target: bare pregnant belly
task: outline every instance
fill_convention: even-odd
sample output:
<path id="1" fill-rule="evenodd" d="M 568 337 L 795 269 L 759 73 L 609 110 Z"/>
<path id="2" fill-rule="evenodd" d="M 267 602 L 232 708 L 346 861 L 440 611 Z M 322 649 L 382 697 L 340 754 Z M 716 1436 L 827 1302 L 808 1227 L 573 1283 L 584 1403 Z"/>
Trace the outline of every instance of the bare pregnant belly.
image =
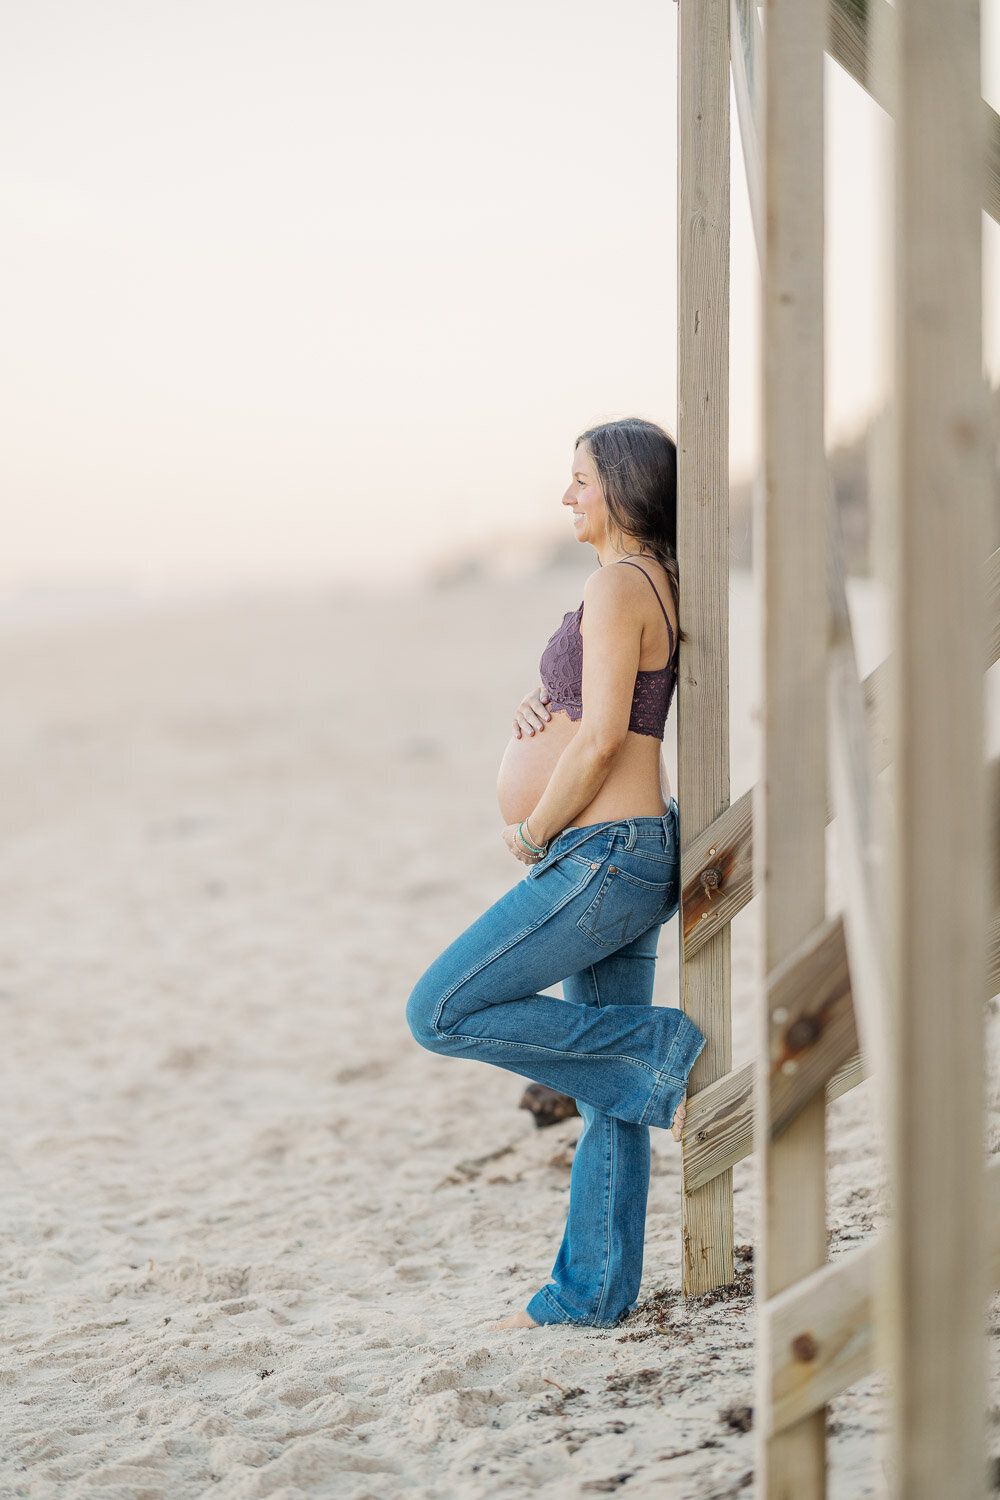
<path id="1" fill-rule="evenodd" d="M 543 793 L 558 759 L 579 728 L 579 722 L 573 722 L 565 712 L 555 711 L 543 730 L 532 736 L 525 734 L 519 739 L 511 736 L 499 769 L 497 788 L 501 815 L 507 824 L 519 822 L 529 816 Z"/>
<path id="2" fill-rule="evenodd" d="M 671 795 L 660 757 L 661 742 L 653 737 L 629 733 L 611 768 L 607 778 L 591 803 L 569 821 L 576 827 L 629 817 L 663 816 Z M 536 806 L 564 749 L 579 731 L 580 723 L 557 709 L 543 730 L 532 736 L 510 737 L 501 763 L 497 783 L 499 809 L 506 824 L 516 823 L 528 817 Z"/>

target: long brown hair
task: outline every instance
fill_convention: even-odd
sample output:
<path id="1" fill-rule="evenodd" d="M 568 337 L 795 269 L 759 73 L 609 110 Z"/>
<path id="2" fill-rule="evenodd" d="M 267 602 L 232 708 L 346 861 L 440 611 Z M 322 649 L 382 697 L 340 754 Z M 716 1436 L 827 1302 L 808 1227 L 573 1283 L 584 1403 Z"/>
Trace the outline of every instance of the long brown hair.
<path id="1" fill-rule="evenodd" d="M 677 513 L 676 444 L 660 426 L 640 418 L 627 418 L 598 425 L 582 433 L 575 445 L 587 444 L 597 472 L 610 521 L 619 534 L 626 533 L 660 561 L 667 574 L 676 610 L 679 606 L 679 570 L 676 552 Z M 678 626 L 679 641 L 688 638 Z"/>

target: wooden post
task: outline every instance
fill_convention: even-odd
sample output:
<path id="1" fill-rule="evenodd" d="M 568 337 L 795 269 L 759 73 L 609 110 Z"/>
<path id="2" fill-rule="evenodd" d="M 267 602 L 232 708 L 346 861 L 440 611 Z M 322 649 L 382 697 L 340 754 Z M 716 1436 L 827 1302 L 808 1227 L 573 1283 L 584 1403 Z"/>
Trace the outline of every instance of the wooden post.
<path id="1" fill-rule="evenodd" d="M 983 1007 L 989 876 L 983 747 L 984 687 L 987 647 L 983 567 L 991 542 L 988 425 L 981 369 L 981 215 L 984 143 L 980 83 L 978 0 L 908 0 L 898 7 L 896 282 L 896 379 L 899 431 L 894 677 L 898 727 L 895 834 L 887 870 L 894 914 L 889 958 L 890 1034 L 889 1158 L 893 1213 L 879 1303 L 887 1312 L 881 1336 L 892 1379 L 891 1493 L 906 1500 L 968 1500 L 985 1495 L 985 1343 L 986 1281 L 983 1196 Z"/>
<path id="2" fill-rule="evenodd" d="M 761 1213 L 756 1278 L 760 1305 L 823 1264 L 826 1255 L 824 1093 L 819 1091 L 777 1139 L 770 1138 L 771 1102 L 786 1014 L 770 993 L 770 975 L 825 919 L 825 832 L 827 797 L 827 653 L 829 622 L 826 565 L 827 496 L 823 420 L 823 54 L 827 18 L 824 0 L 768 0 L 765 25 L 763 335 L 764 484 L 755 529 L 755 561 L 764 637 L 764 774 L 754 794 L 755 888 L 761 893 L 763 941 L 755 1129 L 761 1173 Z M 761 1315 L 759 1328 L 757 1494 L 766 1500 L 817 1500 L 825 1494 L 825 1414 L 822 1407 L 777 1431 L 772 1373 L 781 1363 L 768 1341 L 774 1320 Z"/>
<path id="3" fill-rule="evenodd" d="M 729 377 L 729 0 L 681 0 L 679 22 L 678 311 L 678 439 L 680 622 L 689 639 L 681 647 L 678 689 L 678 796 L 683 844 L 687 845 L 729 805 L 728 595 L 729 591 L 728 387 Z M 731 1070 L 730 929 L 727 923 L 695 956 L 681 962 L 681 1005 L 708 1038 L 689 1080 L 692 1093 Z M 685 1296 L 702 1293 L 733 1280 L 732 1174 L 729 1169 L 684 1199 L 683 1286 Z"/>

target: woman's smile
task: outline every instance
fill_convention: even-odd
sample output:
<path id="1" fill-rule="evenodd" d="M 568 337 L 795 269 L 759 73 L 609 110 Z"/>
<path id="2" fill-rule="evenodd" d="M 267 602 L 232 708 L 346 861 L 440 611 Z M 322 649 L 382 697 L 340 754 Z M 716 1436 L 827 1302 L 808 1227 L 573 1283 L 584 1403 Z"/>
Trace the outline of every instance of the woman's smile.
<path id="1" fill-rule="evenodd" d="M 571 482 L 560 502 L 571 510 L 573 528 L 587 533 L 585 540 L 599 548 L 606 535 L 607 511 L 599 478 L 588 445 L 582 442 L 575 450 Z"/>

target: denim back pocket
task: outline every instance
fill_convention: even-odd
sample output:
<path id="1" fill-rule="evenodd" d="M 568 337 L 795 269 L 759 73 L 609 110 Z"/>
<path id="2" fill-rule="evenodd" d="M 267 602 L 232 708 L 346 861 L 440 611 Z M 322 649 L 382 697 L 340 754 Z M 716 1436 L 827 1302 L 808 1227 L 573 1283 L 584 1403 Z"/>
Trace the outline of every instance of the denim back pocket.
<path id="1" fill-rule="evenodd" d="M 610 947 L 618 947 L 637 937 L 661 917 L 676 889 L 675 880 L 657 881 L 647 880 L 611 864 L 608 869 L 592 901 L 576 924 L 597 942 Z"/>

